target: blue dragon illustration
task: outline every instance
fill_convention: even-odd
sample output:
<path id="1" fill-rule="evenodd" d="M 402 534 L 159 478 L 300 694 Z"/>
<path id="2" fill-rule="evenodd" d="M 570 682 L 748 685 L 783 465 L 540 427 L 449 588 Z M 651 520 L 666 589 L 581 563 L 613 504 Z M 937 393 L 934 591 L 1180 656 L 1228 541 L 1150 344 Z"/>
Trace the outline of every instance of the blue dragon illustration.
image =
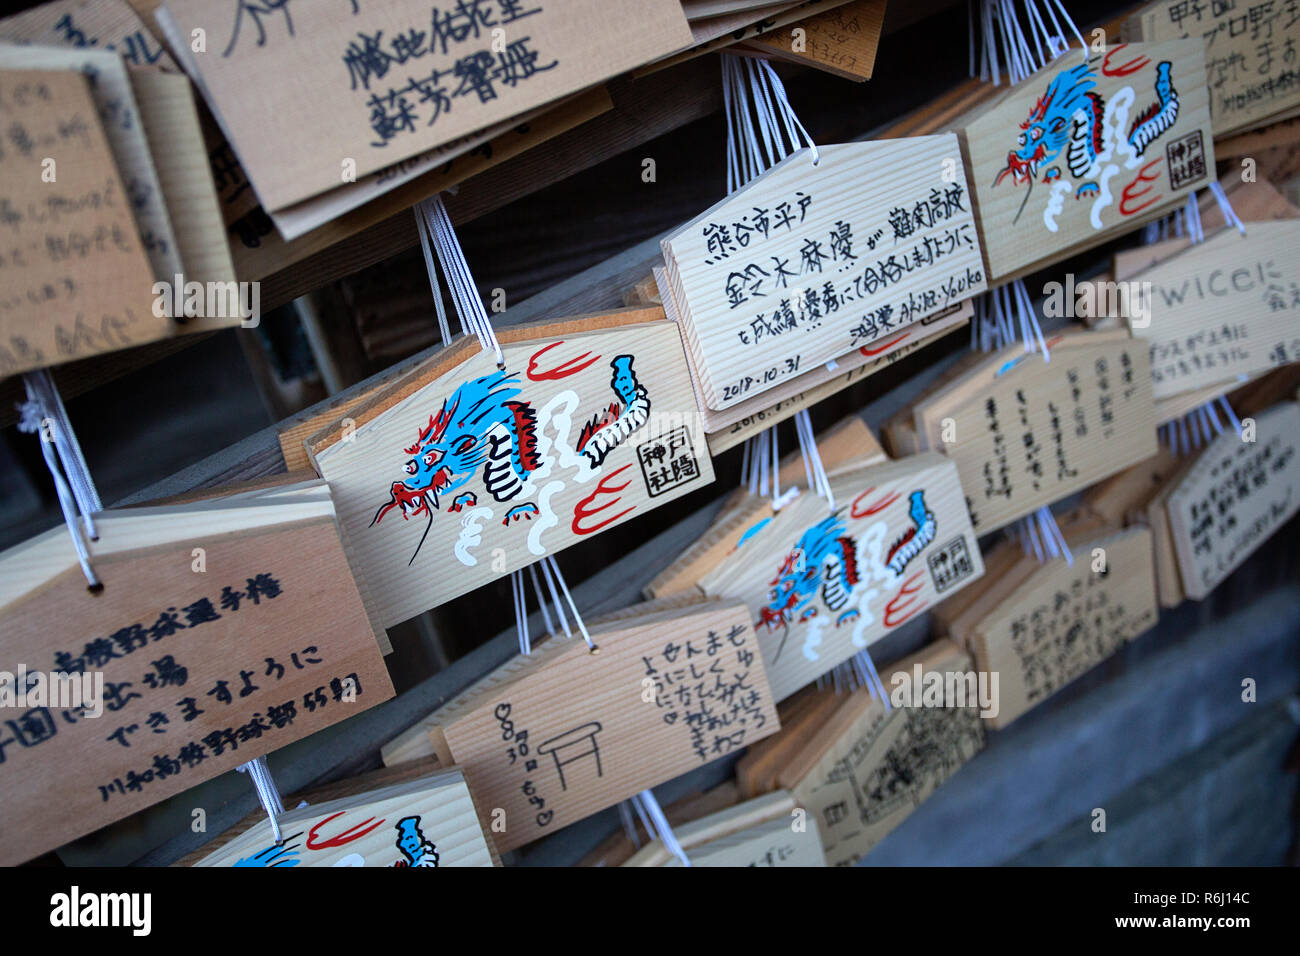
<path id="1" fill-rule="evenodd" d="M 829 610 L 837 612 L 844 608 L 860 579 L 855 541 L 848 533 L 840 512 L 829 516 L 806 530 L 784 560 L 775 578 L 770 582 L 769 603 L 760 610 L 761 623 L 771 630 L 788 626 L 796 620 L 807 621 L 817 614 L 817 607 L 812 603 L 819 594 Z M 836 624 L 844 623 L 849 617 L 842 615 Z"/>
<path id="2" fill-rule="evenodd" d="M 1105 151 L 1104 100 L 1097 91 L 1096 67 L 1091 63 L 1082 63 L 1057 74 L 1021 124 L 1017 147 L 1008 152 L 1006 165 L 996 176 L 994 187 L 1010 174 L 1013 184 L 1028 183 L 1031 191 L 1034 180 L 1042 173 L 1042 182 L 1051 183 L 1064 175 L 1058 162 L 1062 157 L 1071 177 L 1079 182 L 1075 190 L 1076 198 L 1100 192 L 1095 178 L 1099 156 Z M 1136 116 L 1126 137 L 1137 157 L 1141 157 L 1149 146 L 1176 122 L 1180 99 L 1173 85 L 1170 61 L 1157 63 L 1155 85 L 1156 101 Z"/>
<path id="3" fill-rule="evenodd" d="M 378 509 L 371 523 L 372 527 L 394 508 L 400 508 L 404 519 L 427 515 L 426 528 L 411 558 L 412 563 L 427 536 L 434 509 L 440 509 L 440 499 L 462 487 L 481 472 L 485 488 L 498 503 L 508 501 L 520 494 L 529 475 L 541 465 L 536 438 L 536 413 L 529 403 L 516 400 L 520 393 L 519 380 L 503 369 L 461 384 L 420 432 L 416 443 L 404 449 L 411 457 L 404 466 L 407 477 L 390 485 L 390 500 Z M 477 503 L 477 494 L 468 491 L 454 496 L 448 510 L 457 511 Z M 511 511 L 529 517 L 536 512 L 536 505 L 527 504 Z"/>
<path id="4" fill-rule="evenodd" d="M 427 524 L 408 564 L 413 563 L 429 533 L 434 510 L 441 510 L 444 497 L 453 496 L 446 510 L 454 513 L 477 504 L 479 496 L 472 490 L 455 493 L 480 474 L 485 490 L 499 504 L 511 501 L 525 491 L 525 484 L 542 463 L 538 448 L 536 411 L 530 403 L 521 399 L 520 379 L 504 368 L 489 374 L 460 384 L 421 430 L 415 443 L 406 448 L 405 478 L 390 485 L 389 500 L 378 508 L 369 526 L 375 526 L 392 510 L 399 509 L 404 520 L 424 516 Z M 611 386 L 617 400 L 583 426 L 575 449 L 597 468 L 613 450 L 647 422 L 651 405 L 646 389 L 637 380 L 631 355 L 618 355 L 610 364 L 613 371 Z M 538 513 L 537 505 L 526 501 L 507 510 L 503 525 L 530 519 Z"/>
<path id="5" fill-rule="evenodd" d="M 396 867 L 408 867 L 437 868 L 439 861 L 439 857 L 435 844 L 424 835 L 421 829 L 421 818 L 417 815 L 401 818 L 395 826 L 398 833 L 396 845 L 403 857 L 392 865 Z"/>
<path id="6" fill-rule="evenodd" d="M 901 577 L 906 566 L 932 542 L 937 532 L 937 523 L 935 515 L 926 507 L 923 490 L 912 491 L 909 497 L 909 517 L 913 525 L 895 541 L 886 557 L 886 565 L 897 577 Z"/>

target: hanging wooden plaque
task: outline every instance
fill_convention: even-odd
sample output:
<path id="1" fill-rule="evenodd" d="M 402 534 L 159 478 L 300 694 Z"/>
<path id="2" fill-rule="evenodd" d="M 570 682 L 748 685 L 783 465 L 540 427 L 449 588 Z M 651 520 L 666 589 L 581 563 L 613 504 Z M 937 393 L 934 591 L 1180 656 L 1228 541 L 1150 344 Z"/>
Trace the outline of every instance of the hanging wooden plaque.
<path id="1" fill-rule="evenodd" d="M 1249 223 L 1245 237 L 1229 228 L 1136 275 L 1130 280 L 1144 285 L 1150 314 L 1128 319 L 1134 335 L 1149 343 L 1153 392 L 1156 399 L 1235 381 L 1241 376 L 1252 376 L 1282 364 L 1300 361 L 1300 256 L 1300 220 Z"/>
<path id="2" fill-rule="evenodd" d="M 812 150 L 799 150 L 662 241 L 669 285 L 703 400 L 709 409 L 724 410 L 854 350 L 875 345 L 915 322 L 965 300 L 986 288 L 970 200 L 956 139 L 951 134 L 819 147 L 815 164 Z"/>
<path id="3" fill-rule="evenodd" d="M 1131 229 L 1169 210 L 1189 193 L 1207 185 L 1215 170 L 1203 47 L 1197 40 L 1178 40 L 1151 44 L 1118 44 L 1086 57 L 1075 47 L 963 122 L 962 135 L 990 282 L 1003 282 Z"/>
<path id="4" fill-rule="evenodd" d="M 319 474 L 331 483 L 349 556 L 368 602 L 386 628 L 711 482 L 712 465 L 699 427 L 678 331 L 670 322 L 632 323 L 617 314 L 591 320 L 589 331 L 574 331 L 575 322 L 559 323 L 563 334 L 550 334 L 546 324 L 501 335 L 505 368 L 471 339 L 454 344 L 308 442 L 309 453 Z"/>
<path id="5" fill-rule="evenodd" d="M 358 178 L 596 84 L 691 44 L 691 32 L 676 0 L 639 0 L 611 5 L 609 0 L 528 0 L 522 3 L 391 0 L 385 4 L 235 5 L 215 9 L 207 0 L 168 0 L 158 16 L 168 34 L 189 40 L 202 30 L 206 48 L 192 57 L 207 97 L 266 209 L 274 211 L 340 186 L 348 172 Z"/>
<path id="6" fill-rule="evenodd" d="M 1125 39 L 1152 42 L 1191 37 L 1204 45 L 1214 136 L 1221 137 L 1256 126 L 1270 119 L 1293 115 L 1300 107 L 1300 84 L 1296 83 L 1294 10 L 1283 3 L 1270 2 L 1242 5 L 1232 2 L 1187 2 L 1183 0 L 1159 0 L 1146 4 L 1124 24 Z"/>
<path id="7" fill-rule="evenodd" d="M 780 772 L 780 782 L 817 821 L 829 866 L 851 866 L 894 830 L 946 780 L 984 747 L 985 733 L 977 706 L 894 706 L 890 711 L 864 688 L 851 693 L 813 741 Z M 898 686 L 895 675 L 911 681 L 919 665 L 923 676 L 937 671 L 941 676 L 971 674 L 971 658 L 949 641 L 941 639 L 880 674 L 888 689 Z"/>
<path id="8" fill-rule="evenodd" d="M 923 612 L 926 607 L 982 575 L 983 567 L 954 464 L 933 453 L 882 464 L 838 471 L 830 477 L 836 505 L 832 512 L 823 498 L 805 493 L 747 533 L 739 547 L 698 585 L 707 595 L 744 600 L 756 622 L 767 675 L 778 702 Z"/>
<path id="9" fill-rule="evenodd" d="M 577 820 L 710 761 L 734 753 L 780 729 L 747 610 L 739 603 L 710 601 L 648 615 L 632 615 L 589 629 L 599 652 L 593 654 L 581 638 L 554 638 L 507 663 L 434 715 L 438 725 L 429 732 L 441 763 L 461 766 L 481 807 L 504 810 L 504 830 L 493 830 L 494 843 L 502 852 L 541 838 Z"/>
<path id="10" fill-rule="evenodd" d="M 999 674 L 997 711 L 987 717 L 989 727 L 1001 729 L 1156 625 L 1157 607 L 1151 532 L 1147 528 L 1137 527 L 1107 534 L 1077 538 L 1066 533 L 1071 543 L 1072 564 L 1060 556 L 1040 564 L 1034 555 L 1024 555 L 1019 543 L 1009 542 L 1003 547 L 1016 553 L 1021 570 L 1007 573 L 1020 580 L 996 605 L 952 637 L 964 642 L 974 657 L 976 671 Z"/>
<path id="11" fill-rule="evenodd" d="M 372 866 L 435 868 L 458 867 L 490 867 L 494 865 L 492 846 L 482 827 L 481 817 L 460 769 L 453 768 L 406 783 L 293 810 L 277 818 L 284 838 L 278 845 L 265 819 L 193 865 L 207 867 L 357 867 Z"/>
<path id="12" fill-rule="evenodd" d="M 1300 509 L 1300 406 L 1289 400 L 1258 415 L 1253 421 L 1253 440 L 1243 441 L 1233 429 L 1226 429 L 1206 448 L 1168 497 L 1167 509 L 1184 590 L 1188 598 L 1202 599 Z"/>
<path id="13" fill-rule="evenodd" d="M 1049 341 L 1051 362 L 1016 345 L 976 360 L 971 370 L 915 406 L 915 435 L 922 447 L 941 451 L 957 463 L 974 527 L 979 534 L 989 533 L 1155 453 L 1157 438 L 1146 344 L 1120 331 L 1068 334 Z"/>
<path id="14" fill-rule="evenodd" d="M 104 512 L 98 516 L 99 540 L 91 545 L 91 562 L 104 588 L 90 592 L 64 527 L 0 554 L 0 769 L 6 809 L 0 824 L 0 865 L 20 863 L 388 699 L 394 692 L 341 546 L 327 489 L 316 494 Z"/>
<path id="15" fill-rule="evenodd" d="M 102 128 L 84 76 L 72 71 L 4 70 L 0 72 L 0 127 L 22 135 L 6 143 L 0 157 L 0 201 L 7 213 L 0 220 L 0 265 L 6 277 L 0 295 L 0 377 L 146 342 L 170 335 L 171 321 L 152 310 L 154 277 L 132 214 L 131 201 Z"/>

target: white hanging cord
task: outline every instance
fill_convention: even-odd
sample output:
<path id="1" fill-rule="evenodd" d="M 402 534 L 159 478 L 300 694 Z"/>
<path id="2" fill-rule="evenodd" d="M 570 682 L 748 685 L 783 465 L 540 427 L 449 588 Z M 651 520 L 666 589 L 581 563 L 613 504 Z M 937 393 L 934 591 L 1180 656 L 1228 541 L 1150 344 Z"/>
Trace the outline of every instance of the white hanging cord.
<path id="1" fill-rule="evenodd" d="M 1027 555 L 1032 552 L 1040 564 L 1058 557 L 1064 557 L 1068 566 L 1073 567 L 1073 558 L 1072 553 L 1049 507 L 1044 506 L 1023 518 L 1008 528 L 1008 534 L 1011 538 L 1020 540 L 1023 552 Z"/>
<path id="2" fill-rule="evenodd" d="M 477 289 L 454 228 L 441 197 L 437 195 L 423 202 L 431 239 L 447 279 L 463 325 L 467 324 L 477 337 L 483 350 L 493 350 L 499 367 L 504 367 L 504 358 L 487 313 Z"/>
<path id="3" fill-rule="evenodd" d="M 831 511 L 835 509 L 834 495 L 818 449 L 810 416 L 806 408 L 795 415 L 796 430 L 809 488 L 826 500 Z"/>
<path id="4" fill-rule="evenodd" d="M 888 695 L 874 663 L 867 649 L 863 649 L 851 659 L 851 663 L 860 680 L 870 688 L 872 692 L 882 703 L 886 712 L 892 711 L 892 706 Z"/>
<path id="5" fill-rule="evenodd" d="M 641 842 L 640 835 L 628 806 L 628 801 L 620 801 L 617 806 L 618 811 L 625 834 L 638 850 L 641 846 Z"/>
<path id="6" fill-rule="evenodd" d="M 1077 26 L 1059 0 L 1043 0 L 1046 17 L 1039 10 L 1035 0 L 1024 0 L 1023 24 L 1014 0 L 979 0 L 978 13 L 973 5 L 967 10 L 970 23 L 968 31 L 970 74 L 975 76 L 975 37 L 978 31 L 981 40 L 979 77 L 999 86 L 1004 63 L 1009 83 L 1018 83 L 1049 64 L 1070 47 L 1062 21 L 1078 41 L 1085 63 L 1089 52 Z M 980 22 L 977 32 L 974 21 L 977 15 Z"/>
<path id="7" fill-rule="evenodd" d="M 538 604 L 541 611 L 548 636 L 555 636 L 554 624 L 543 592 L 541 588 L 535 564 L 528 566 L 528 570 Z"/>
<path id="8" fill-rule="evenodd" d="M 661 841 L 667 850 L 677 857 L 684 867 L 690 867 L 692 864 L 674 834 L 672 829 L 651 790 L 647 789 L 634 796 L 632 800 L 648 832 Z"/>
<path id="9" fill-rule="evenodd" d="M 87 538 L 93 541 L 98 537 L 93 515 L 102 510 L 102 504 L 58 390 L 48 370 L 39 370 L 23 375 L 27 400 L 19 405 L 19 431 L 38 435 L 43 457 L 54 484 L 57 498 L 84 576 L 91 589 L 97 590 L 103 586 L 91 566 Z"/>
<path id="10" fill-rule="evenodd" d="M 730 194 L 796 150 L 806 147 L 810 149 L 813 166 L 821 159 L 817 146 L 793 110 L 784 87 L 776 72 L 767 60 L 723 54 L 721 58 L 725 115 L 727 119 L 727 190 Z"/>
<path id="11" fill-rule="evenodd" d="M 270 821 L 274 837 L 274 842 L 278 845 L 284 841 L 277 817 L 285 812 L 279 792 L 270 773 L 265 757 L 258 757 L 251 761 L 237 766 L 237 770 L 248 774 L 254 785 L 258 798 Z"/>
<path id="12" fill-rule="evenodd" d="M 553 556 L 547 555 L 541 561 L 549 566 L 550 572 L 554 577 L 574 619 L 576 625 L 591 653 L 598 653 L 598 647 L 594 643 L 583 621 L 560 570 Z"/>
<path id="13" fill-rule="evenodd" d="M 539 564 L 550 595 L 551 601 L 566 637 L 572 637 L 572 632 L 559 597 L 556 586 L 552 578 L 549 563 L 544 558 Z"/>
<path id="14" fill-rule="evenodd" d="M 528 657 L 531 653 L 531 641 L 528 628 L 526 598 L 523 582 L 523 570 L 517 570 L 511 573 L 511 585 L 516 625 L 521 655 Z"/>
<path id="15" fill-rule="evenodd" d="M 451 335 L 436 273 L 436 269 L 431 244 L 427 213 L 423 202 L 413 208 L 416 221 L 418 234 L 429 280 L 442 342 L 444 348 L 449 347 L 451 343 Z"/>
<path id="16" fill-rule="evenodd" d="M 1222 186 L 1218 181 L 1210 181 L 1209 188 L 1214 196 L 1225 219 L 1225 222 L 1235 227 L 1242 236 L 1246 235 L 1246 229 L 1244 224 L 1234 211 Z"/>

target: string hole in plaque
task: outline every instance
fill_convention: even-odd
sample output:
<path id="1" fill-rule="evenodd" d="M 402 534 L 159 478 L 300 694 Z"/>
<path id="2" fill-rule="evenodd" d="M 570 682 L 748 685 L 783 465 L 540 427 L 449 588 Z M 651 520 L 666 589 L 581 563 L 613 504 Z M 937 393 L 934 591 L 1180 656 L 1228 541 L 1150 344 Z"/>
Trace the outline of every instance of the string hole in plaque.
<path id="1" fill-rule="evenodd" d="M 87 583 L 87 591 L 93 595 L 98 595 L 104 591 L 104 584 L 100 580 L 92 584 Z"/>
<path id="2" fill-rule="evenodd" d="M 600 653 L 600 649 L 598 645 L 593 644 L 589 649 L 589 655 L 595 656 Z"/>

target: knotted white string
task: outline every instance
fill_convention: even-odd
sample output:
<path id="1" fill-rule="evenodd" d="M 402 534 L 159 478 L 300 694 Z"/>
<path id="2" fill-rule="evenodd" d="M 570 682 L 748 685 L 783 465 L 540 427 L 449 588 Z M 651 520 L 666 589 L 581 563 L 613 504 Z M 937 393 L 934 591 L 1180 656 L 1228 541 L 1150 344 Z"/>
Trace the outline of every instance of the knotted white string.
<path id="1" fill-rule="evenodd" d="M 826 500 L 830 511 L 834 512 L 835 504 L 833 492 L 819 452 L 809 413 L 806 408 L 795 414 L 795 424 L 806 476 L 809 488 Z"/>
<path id="2" fill-rule="evenodd" d="M 273 830 L 274 842 L 278 845 L 284 841 L 277 817 L 285 812 L 281 797 L 272 777 L 264 757 L 259 757 L 236 767 L 237 770 L 248 774 L 254 785 L 259 801 L 269 818 Z"/>
<path id="3" fill-rule="evenodd" d="M 987 292 L 975 300 L 975 314 L 971 332 L 971 348 L 984 352 L 996 350 L 1017 341 L 1013 322 L 1019 326 L 1019 338 L 1026 353 L 1041 352 L 1046 362 L 1050 362 L 1050 353 L 1031 299 L 1022 279 Z"/>
<path id="4" fill-rule="evenodd" d="M 422 202 L 420 206 L 425 217 L 431 241 L 447 280 L 463 329 L 476 335 L 482 349 L 493 352 L 499 367 L 504 367 L 504 357 L 490 320 L 477 289 L 454 228 L 440 194 Z"/>
<path id="5" fill-rule="evenodd" d="M 1023 552 L 1027 555 L 1032 552 L 1040 564 L 1058 557 L 1064 557 L 1068 566 L 1073 567 L 1072 554 L 1049 507 L 1045 506 L 1026 516 L 1008 528 L 1008 536 L 1020 541 Z"/>
<path id="6" fill-rule="evenodd" d="M 1240 436 L 1241 432 L 1240 421 L 1224 396 L 1219 396 L 1193 409 L 1181 417 L 1162 424 L 1158 430 L 1159 439 L 1176 455 L 1180 457 L 1207 444 L 1227 427 L 1218 415 L 1221 410 Z M 1190 243 L 1194 246 L 1204 241 L 1205 237 L 1196 194 L 1191 193 L 1184 206 L 1159 221 L 1159 229 L 1153 234 L 1149 226 L 1143 236 L 1144 243 L 1149 244 L 1164 239 L 1170 231 L 1181 236 L 1185 230 Z M 1221 184 L 1213 180 L 1208 186 L 1228 227 L 1232 226 L 1245 236 L 1245 226 L 1235 212 Z M 1238 379 L 1245 381 L 1244 375 Z"/>
<path id="7" fill-rule="evenodd" d="M 527 591 L 524 576 L 525 570 L 521 569 L 511 573 L 512 594 L 516 624 L 521 654 L 528 657 L 531 653 L 532 644 L 528 622 Z M 526 569 L 532 583 L 534 594 L 544 621 L 544 626 L 548 637 L 555 637 L 555 630 L 545 595 L 540 585 L 535 565 L 530 565 Z M 565 621 L 566 634 L 570 632 Z M 555 591 L 552 585 L 551 590 L 554 598 Z M 557 600 L 557 612 L 561 613 Z"/>
<path id="8" fill-rule="evenodd" d="M 732 193 L 795 151 L 805 147 L 811 150 L 813 166 L 820 162 L 818 148 L 792 108 L 784 87 L 768 60 L 722 54 L 724 108 L 728 126 L 726 149 L 727 165 L 727 193 Z"/>
<path id="9" fill-rule="evenodd" d="M 417 225 L 417 230 L 429 280 L 442 342 L 444 348 L 449 347 L 451 343 L 451 335 L 446 313 L 439 286 L 431 243 L 430 229 L 426 201 L 416 205 L 413 209 Z"/>
<path id="10" fill-rule="evenodd" d="M 1013 0 L 980 0 L 978 14 L 973 5 L 968 9 L 969 27 L 968 32 L 970 75 L 976 75 L 976 32 L 980 34 L 979 77 L 999 86 L 1004 63 L 1010 84 L 1018 83 L 1049 64 L 1069 48 L 1070 42 L 1067 38 L 1062 19 L 1079 42 L 1085 62 L 1088 56 L 1088 49 L 1077 26 L 1059 0 L 1043 0 L 1046 19 L 1038 9 L 1035 0 L 1023 0 L 1026 28 Z M 979 19 L 979 31 L 975 27 L 976 15 Z"/>
<path id="11" fill-rule="evenodd" d="M 542 571 L 552 595 L 553 602 L 567 636 L 573 636 L 556 594 L 557 586 L 569 608 L 576 626 L 592 653 L 596 653 L 599 649 L 594 643 L 572 597 L 560 569 L 553 556 L 549 555 L 541 559 Z"/>
<path id="12" fill-rule="evenodd" d="M 56 494 L 84 576 L 92 590 L 102 586 L 92 567 L 86 538 L 97 540 L 94 515 L 104 509 L 55 383 L 48 370 L 38 370 L 23 375 L 27 400 L 19 405 L 19 431 L 39 435 L 43 457 L 55 486 Z"/>
<path id="13" fill-rule="evenodd" d="M 679 859 L 685 868 L 692 865 L 684 850 L 676 838 L 668 822 L 651 790 L 647 789 L 632 797 L 632 804 L 648 833 L 662 842 L 667 850 Z"/>

